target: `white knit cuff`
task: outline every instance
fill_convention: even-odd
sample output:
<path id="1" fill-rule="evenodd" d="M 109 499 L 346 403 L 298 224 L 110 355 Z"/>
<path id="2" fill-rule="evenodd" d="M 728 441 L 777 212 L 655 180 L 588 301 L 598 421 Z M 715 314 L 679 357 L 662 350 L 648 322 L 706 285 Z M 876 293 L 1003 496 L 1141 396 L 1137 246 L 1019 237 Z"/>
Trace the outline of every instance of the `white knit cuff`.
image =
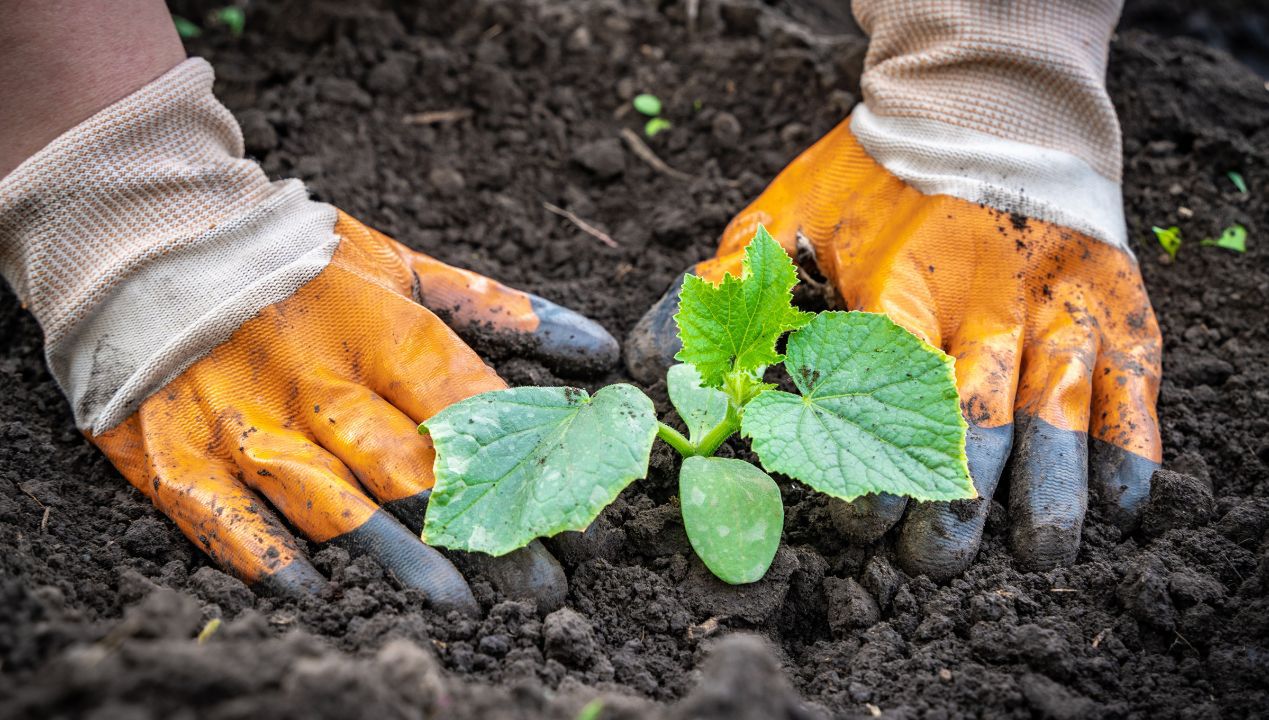
<path id="1" fill-rule="evenodd" d="M 923 193 L 948 195 L 1067 227 L 1122 248 L 1127 248 L 1121 193 L 1121 141 L 1118 121 L 1105 87 L 1105 72 L 1110 40 L 1123 0 L 855 0 L 852 9 L 871 39 L 861 82 L 864 102 L 852 114 L 851 129 L 861 146 L 889 171 Z"/>
<path id="2" fill-rule="evenodd" d="M 241 132 L 231 113 L 212 96 L 213 70 L 204 60 L 190 59 L 130 96 L 105 109 L 55 140 L 0 182 L 0 270 L 41 324 L 51 371 L 70 400 L 79 427 L 98 434 L 120 423 L 147 397 L 232 334 L 247 318 L 291 295 L 326 266 L 337 245 L 335 208 L 311 201 L 298 180 L 271 183 L 255 162 L 244 159 Z"/>

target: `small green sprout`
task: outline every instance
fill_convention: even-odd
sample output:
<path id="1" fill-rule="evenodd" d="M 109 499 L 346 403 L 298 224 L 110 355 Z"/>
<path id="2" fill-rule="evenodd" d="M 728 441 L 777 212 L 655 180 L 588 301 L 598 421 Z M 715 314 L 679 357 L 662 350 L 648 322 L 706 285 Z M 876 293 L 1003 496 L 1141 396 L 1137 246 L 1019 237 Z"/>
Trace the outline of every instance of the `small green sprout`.
<path id="1" fill-rule="evenodd" d="M 595 698 L 582 707 L 576 716 L 576 720 L 598 720 L 605 706 L 603 698 Z"/>
<path id="2" fill-rule="evenodd" d="M 1161 246 L 1171 257 L 1175 259 L 1182 242 L 1181 232 L 1178 226 L 1174 226 L 1163 228 L 1153 225 L 1152 230 Z"/>
<path id="3" fill-rule="evenodd" d="M 633 100 L 632 104 L 636 111 L 648 117 L 644 127 L 644 135 L 650 138 L 672 127 L 672 123 L 667 119 L 660 117 L 663 108 L 661 100 L 655 95 L 645 93 L 637 95 Z"/>
<path id="4" fill-rule="evenodd" d="M 183 39 L 190 39 L 202 36 L 202 29 L 195 23 L 183 17 L 176 15 L 171 16 L 179 36 Z"/>
<path id="5" fill-rule="evenodd" d="M 644 93 L 634 97 L 632 104 L 636 111 L 646 116 L 654 118 L 660 115 L 662 108 L 662 104 L 659 98 L 655 95 Z"/>
<path id="6" fill-rule="evenodd" d="M 1219 237 L 1215 239 L 1211 238 L 1205 238 L 1199 243 L 1203 246 L 1215 246 L 1231 250 L 1240 253 L 1246 253 L 1246 245 L 1247 231 L 1242 225 L 1236 224 L 1224 229 Z"/>
<path id="7" fill-rule="evenodd" d="M 660 117 L 656 117 L 647 121 L 644 128 L 645 136 L 652 137 L 661 132 L 669 129 L 673 126 L 670 121 Z"/>
<path id="8" fill-rule="evenodd" d="M 227 28 L 233 36 L 240 37 L 245 29 L 245 14 L 242 8 L 235 6 L 227 6 L 214 11 L 211 16 L 215 22 Z"/>
<path id="9" fill-rule="evenodd" d="M 1236 171 L 1230 171 L 1226 174 L 1228 178 L 1238 191 L 1242 194 L 1248 194 L 1248 188 L 1242 175 Z"/>
<path id="10" fill-rule="evenodd" d="M 889 493 L 918 499 L 946 501 L 976 497 L 965 457 L 966 424 L 961 414 L 952 359 L 882 315 L 863 312 L 802 312 L 791 304 L 798 271 L 781 245 L 761 225 L 745 252 L 740 277 L 726 275 L 718 285 L 692 275 L 684 279 L 676 321 L 683 346 L 667 375 L 668 395 L 688 434 L 658 419 L 651 399 L 629 384 L 610 385 L 591 395 L 577 388 L 522 387 L 488 392 L 451 405 L 419 427 L 433 438 L 435 482 L 421 535 L 428 544 L 501 556 L 542 536 L 585 529 L 631 482 L 646 475 L 654 440 L 659 437 L 683 457 L 679 475 L 680 508 L 689 542 L 706 567 L 725 583 L 749 583 L 764 577 L 778 549 L 785 519 L 780 489 L 767 471 L 780 473 L 843 501 L 874 493 Z M 713 457 L 720 445 L 737 434 L 749 440 L 763 467 L 738 459 Z M 766 369 L 782 364 L 797 392 L 786 392 L 763 380 Z M 785 355 L 777 351 L 779 341 L 788 334 Z"/>
<path id="11" fill-rule="evenodd" d="M 196 640 L 197 644 L 204 644 L 218 631 L 222 624 L 221 618 L 211 618 L 205 625 L 199 633 Z"/>

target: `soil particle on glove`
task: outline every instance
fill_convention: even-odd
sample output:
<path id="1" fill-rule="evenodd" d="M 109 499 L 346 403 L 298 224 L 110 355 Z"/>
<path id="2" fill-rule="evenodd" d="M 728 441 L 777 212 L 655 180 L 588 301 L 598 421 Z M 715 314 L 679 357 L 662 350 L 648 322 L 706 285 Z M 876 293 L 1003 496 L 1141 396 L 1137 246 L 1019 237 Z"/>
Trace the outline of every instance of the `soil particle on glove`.
<path id="1" fill-rule="evenodd" d="M 1269 101 L 1263 81 L 1221 53 L 1186 39 L 1167 40 L 1123 29 L 1112 47 L 1107 82 L 1124 131 L 1124 205 L 1128 228 L 1165 340 L 1159 412 L 1164 462 L 1140 530 L 1123 536 L 1093 509 L 1075 565 L 1042 573 L 1019 571 L 1007 550 L 1007 472 L 992 506 L 977 561 L 962 576 L 942 585 L 894 570 L 894 532 L 867 546 L 841 537 L 821 496 L 778 477 L 786 503 L 785 541 L 766 579 L 745 588 L 719 583 L 691 553 L 673 502 L 678 464 L 670 450 L 657 449 L 651 469 L 588 529 L 549 541 L 570 577 L 566 609 L 545 618 L 473 577 L 483 617 L 439 616 L 366 557 L 313 547 L 315 565 L 333 581 L 321 596 L 298 602 L 243 593 L 83 439 L 44 364 L 40 330 L 10 292 L 0 295 L 0 585 L 0 717 L 374 717 L 519 718 L 572 717 L 597 698 L 606 717 L 872 717 L 1253 717 L 1269 704 L 1264 680 L 1269 662 L 1269 343 L 1263 310 L 1269 299 Z M 840 2 L 701 3 L 693 32 L 683 2 L 306 3 L 250 3 L 243 37 L 208 31 L 188 48 L 216 66 L 218 95 L 240 119 L 248 149 L 272 177 L 303 177 L 314 194 L 414 248 L 584 312 L 621 338 L 685 268 L 713 254 L 720 231 L 796 154 L 839 122 L 858 96 L 865 42 L 841 17 Z M 661 160 L 692 178 L 671 177 L 626 154 L 621 131 L 641 132 L 642 118 L 623 111 L 637 92 L 656 92 L 673 127 L 644 141 Z M 560 376 L 513 352 L 488 358 L 511 382 L 595 388 L 628 379 L 618 369 L 599 377 Z M 568 222 L 546 221 L 543 201 L 566 207 L 612 235 L 619 247 L 609 249 Z M 1177 224 L 1187 240 L 1175 262 L 1164 264 L 1150 228 Z M 1234 222 L 1249 230 L 1246 254 L 1199 245 Z M 177 0 L 173 12 L 199 19 L 225 3 Z M 460 121 L 414 125 L 402 117 L 451 110 Z M 201 644 L 194 638 L 213 616 L 225 623 Z M 1263 8 L 1244 6 L 1240 23 L 1264 22 Z M 733 440 L 719 454 L 751 457 L 746 444 Z M 663 383 L 646 389 L 669 416 Z M 1250 188 L 1241 194 L 1227 177 L 1233 170 Z"/>

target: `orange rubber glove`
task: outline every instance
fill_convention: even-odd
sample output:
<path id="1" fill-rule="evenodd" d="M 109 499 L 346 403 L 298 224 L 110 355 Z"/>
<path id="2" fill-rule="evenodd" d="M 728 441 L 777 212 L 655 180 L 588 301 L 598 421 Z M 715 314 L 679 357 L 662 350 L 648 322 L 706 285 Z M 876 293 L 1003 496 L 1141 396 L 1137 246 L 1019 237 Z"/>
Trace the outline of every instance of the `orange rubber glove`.
<path id="1" fill-rule="evenodd" d="M 1012 549 L 1027 567 L 1046 568 L 1073 560 L 1079 544 L 1088 484 L 1086 437 L 1092 434 L 1092 489 L 1129 523 L 1148 495 L 1150 476 L 1162 458 L 1155 407 L 1160 375 L 1160 334 L 1135 261 L 1126 251 L 1049 223 L 1017 217 L 951 196 L 921 194 L 874 162 L 853 137 L 848 119 L 799 157 L 724 231 L 717 257 L 697 265 L 691 272 L 716 282 L 726 273 L 739 274 L 742 251 L 760 223 L 796 258 L 800 236 L 808 242 L 818 266 L 846 308 L 886 313 L 898 323 L 954 357 L 963 410 L 969 425 L 967 453 L 980 500 L 919 504 L 909 509 L 899 537 L 899 557 L 906 569 L 944 579 L 962 571 L 975 554 L 990 501 L 1012 446 L 1014 461 L 1009 500 Z M 640 323 L 627 346 L 627 361 L 635 376 L 651 380 L 680 348 L 673 321 L 679 281 Z M 869 496 L 834 509 L 840 528 L 857 541 L 874 540 L 904 515 L 904 498 Z"/>
<path id="2" fill-rule="evenodd" d="M 416 433 L 416 425 L 450 403 L 505 384 L 455 333 L 537 357 L 558 370 L 600 371 L 616 364 L 618 345 L 602 327 L 574 312 L 410 250 L 314 200 L 297 180 L 270 181 L 256 163 L 244 157 L 241 132 L 231 113 L 214 98 L 211 65 L 192 57 L 65 132 L 0 181 L 0 271 L 42 325 L 50 370 L 66 394 L 82 432 L 195 543 L 238 577 L 292 594 L 315 590 L 326 582 L 301 553 L 289 527 L 313 542 L 344 544 L 353 555 L 370 554 L 403 584 L 423 590 L 438 607 L 475 611 L 471 589 L 448 559 L 419 540 L 435 457 L 429 439 Z M 455 555 L 508 594 L 552 607 L 563 601 L 566 579 L 555 560 L 538 544 L 503 557 Z"/>
<path id="3" fill-rule="evenodd" d="M 1148 495 L 1150 479 L 1162 456 L 1155 406 L 1159 384 L 1161 339 L 1135 260 L 1128 251 L 1121 201 L 1121 154 L 1118 122 L 1104 84 L 1109 44 L 1121 6 L 1118 0 L 1072 4 L 1022 0 L 1002 4 L 980 0 L 856 0 L 851 8 L 870 41 L 861 82 L 863 101 L 849 118 L 796 159 L 726 229 L 716 257 L 689 271 L 713 280 L 739 269 L 741 251 L 761 222 L 792 256 L 808 255 L 840 303 L 851 309 L 881 312 L 954 357 L 963 412 L 968 423 L 967 455 L 979 500 L 912 504 L 885 494 L 831 505 L 836 526 L 854 541 L 873 541 L 902 518 L 897 556 L 906 570 L 944 580 L 963 571 L 977 551 L 991 499 L 1012 450 L 1008 503 L 1012 551 L 1023 566 L 1048 569 L 1076 559 L 1090 488 L 1122 528 L 1130 528 Z M 631 372 L 645 380 L 660 373 L 679 348 L 673 321 L 677 303 L 677 285 L 639 322 L 625 351 Z"/>
<path id="4" fill-rule="evenodd" d="M 353 554 L 370 554 L 404 585 L 422 589 L 437 607 L 472 611 L 476 608 L 470 589 L 449 561 L 417 538 L 434 473 L 431 440 L 417 432 L 416 426 L 452 402 L 506 385 L 444 322 L 417 301 L 450 313 L 456 325 L 498 329 L 553 361 L 603 363 L 615 361 L 616 343 L 592 322 L 550 303 L 412 251 L 341 213 L 335 229 L 341 241 L 328 266 L 290 297 L 265 309 L 151 397 L 120 425 L 89 439 L 101 448 L 121 472 L 213 559 L 243 580 L 295 595 L 325 584 L 273 509 L 310 541 L 343 545 Z M 559 564 L 538 544 L 501 558 L 482 558 L 475 563 L 509 594 L 534 597 L 549 608 L 561 604 L 567 586 Z"/>

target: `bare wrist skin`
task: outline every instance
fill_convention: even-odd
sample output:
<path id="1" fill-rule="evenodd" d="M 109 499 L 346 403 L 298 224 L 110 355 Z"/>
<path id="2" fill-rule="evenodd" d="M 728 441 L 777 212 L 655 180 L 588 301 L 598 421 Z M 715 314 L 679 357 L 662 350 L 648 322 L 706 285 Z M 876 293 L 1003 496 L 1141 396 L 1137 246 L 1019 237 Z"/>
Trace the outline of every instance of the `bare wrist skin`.
<path id="1" fill-rule="evenodd" d="M 104 108 L 135 91 L 184 60 L 185 53 L 165 4 L 160 0 L 17 0 L 6 8 L 4 22 L 0 24 L 0 108 L 0 179 L 7 175 L 58 136 Z"/>

